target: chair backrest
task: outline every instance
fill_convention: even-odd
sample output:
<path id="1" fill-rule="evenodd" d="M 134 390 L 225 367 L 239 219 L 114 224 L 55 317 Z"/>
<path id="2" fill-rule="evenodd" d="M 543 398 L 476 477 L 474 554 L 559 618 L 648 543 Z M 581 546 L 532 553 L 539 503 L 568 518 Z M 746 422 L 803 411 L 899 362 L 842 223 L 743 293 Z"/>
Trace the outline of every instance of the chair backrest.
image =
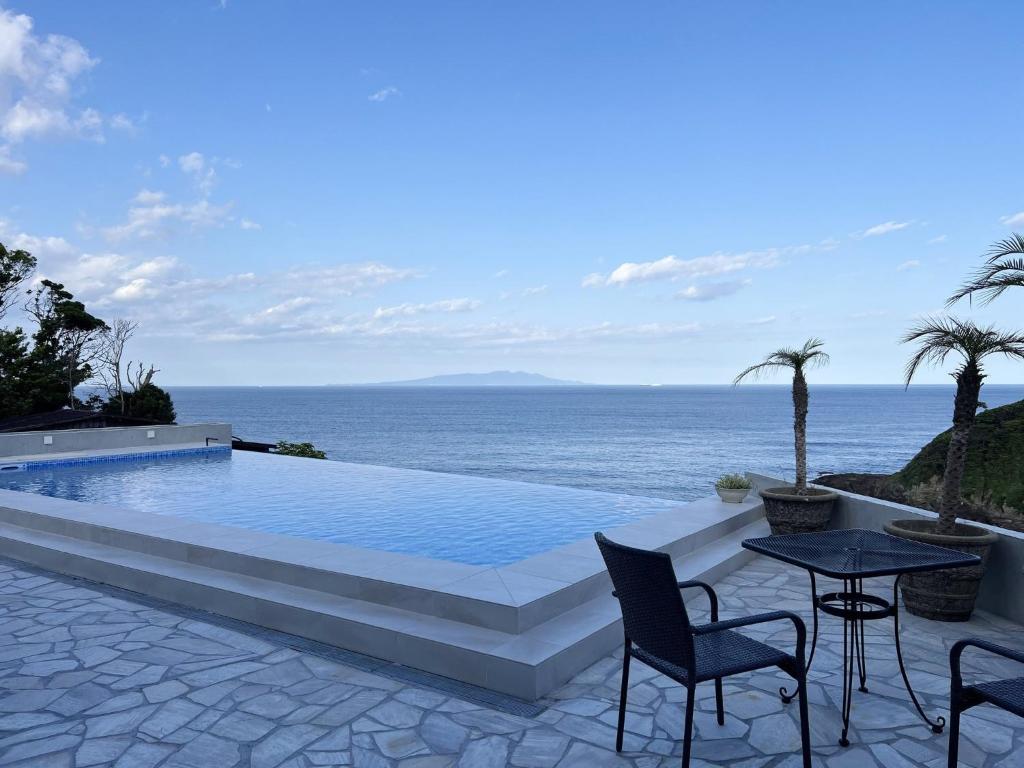
<path id="1" fill-rule="evenodd" d="M 620 604 L 626 637 L 652 655 L 692 671 L 694 665 L 693 647 L 690 623 L 680 591 L 670 556 L 666 553 L 638 549 L 613 542 L 598 531 L 595 538 L 605 562 Z"/>

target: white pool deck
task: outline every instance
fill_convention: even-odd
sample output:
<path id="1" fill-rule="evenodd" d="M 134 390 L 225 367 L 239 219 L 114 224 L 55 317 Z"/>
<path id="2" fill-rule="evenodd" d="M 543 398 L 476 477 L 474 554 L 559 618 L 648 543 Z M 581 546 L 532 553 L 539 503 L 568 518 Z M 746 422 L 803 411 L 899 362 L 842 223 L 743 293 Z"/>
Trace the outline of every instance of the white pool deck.
<path id="1" fill-rule="evenodd" d="M 604 655 L 621 642 L 620 613 L 594 541 L 586 538 L 503 567 L 484 567 L 199 522 L 111 506 L 89 504 L 0 489 L 0 554 L 60 573 L 82 577 L 315 640 L 529 700 L 543 696 Z M 753 555 L 740 547 L 742 539 L 768 533 L 759 498 L 728 505 L 715 498 L 703 499 L 606 531 L 620 542 L 671 553 L 681 578 L 719 579 L 749 561 Z"/>

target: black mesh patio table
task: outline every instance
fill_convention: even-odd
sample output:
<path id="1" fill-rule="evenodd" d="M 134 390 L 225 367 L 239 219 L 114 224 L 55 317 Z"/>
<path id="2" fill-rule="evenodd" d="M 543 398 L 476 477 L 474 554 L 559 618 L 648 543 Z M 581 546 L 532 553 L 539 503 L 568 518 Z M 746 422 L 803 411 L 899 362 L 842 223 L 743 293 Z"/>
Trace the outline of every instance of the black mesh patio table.
<path id="1" fill-rule="evenodd" d="M 903 681 L 917 711 L 935 733 L 942 733 L 946 720 L 940 716 L 933 720 L 925 713 L 911 685 L 901 652 L 898 606 L 898 587 L 902 574 L 977 565 L 981 560 L 978 556 L 897 537 L 875 531 L 856 529 L 844 529 L 820 532 L 772 536 L 743 540 L 743 547 L 775 559 L 806 569 L 810 577 L 813 612 L 812 644 L 807 664 L 810 669 L 818 638 L 819 612 L 844 619 L 843 687 L 842 710 L 843 728 L 839 743 L 847 747 L 852 700 L 853 674 L 856 666 L 860 691 L 867 692 L 864 621 L 893 617 L 896 655 Z M 895 576 L 892 602 L 863 591 L 863 578 Z M 842 591 L 818 594 L 815 580 L 816 574 L 843 581 Z M 782 687 L 780 695 L 788 703 L 795 696 Z"/>

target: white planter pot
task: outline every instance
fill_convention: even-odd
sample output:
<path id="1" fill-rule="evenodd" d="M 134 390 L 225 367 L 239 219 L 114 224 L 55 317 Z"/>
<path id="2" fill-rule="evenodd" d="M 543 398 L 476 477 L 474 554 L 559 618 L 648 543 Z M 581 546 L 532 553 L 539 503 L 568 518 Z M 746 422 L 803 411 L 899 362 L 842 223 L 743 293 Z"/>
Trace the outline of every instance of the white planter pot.
<path id="1" fill-rule="evenodd" d="M 749 489 L 730 489 L 718 488 L 716 485 L 716 492 L 723 502 L 732 503 L 742 503 L 749 493 Z"/>

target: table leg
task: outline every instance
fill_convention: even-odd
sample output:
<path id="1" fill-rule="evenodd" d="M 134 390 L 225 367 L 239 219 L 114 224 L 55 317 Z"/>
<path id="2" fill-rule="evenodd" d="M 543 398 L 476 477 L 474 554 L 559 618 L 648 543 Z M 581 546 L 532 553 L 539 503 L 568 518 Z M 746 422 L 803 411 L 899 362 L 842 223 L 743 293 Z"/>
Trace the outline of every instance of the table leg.
<path id="1" fill-rule="evenodd" d="M 900 638 L 899 617 L 899 596 L 898 589 L 902 573 L 894 580 L 892 607 L 896 653 L 899 667 L 903 681 L 914 706 L 921 717 L 930 727 L 932 731 L 937 734 L 942 733 L 946 722 L 945 718 L 940 715 L 934 720 L 930 719 L 924 711 L 912 687 L 905 665 L 902 654 Z"/>
<path id="2" fill-rule="evenodd" d="M 850 591 L 856 587 L 844 579 L 843 584 L 843 608 L 846 615 L 844 619 L 843 656 L 843 688 L 841 713 L 844 726 L 838 743 L 845 748 L 850 744 L 848 737 L 852 703 L 853 674 L 857 649 L 857 619 L 850 617 Z"/>
<path id="3" fill-rule="evenodd" d="M 811 647 L 806 663 L 805 672 L 810 670 L 813 660 L 818 639 L 819 626 L 818 603 L 818 597 L 816 589 L 816 581 L 814 571 L 808 571 L 810 580 L 813 616 L 813 626 Z M 780 696 L 783 702 L 788 704 L 797 696 L 799 689 L 795 689 L 793 693 L 789 693 L 786 687 L 784 686 L 779 689 Z"/>
<path id="4" fill-rule="evenodd" d="M 866 685 L 867 680 L 865 631 L 864 620 L 855 621 L 859 629 L 859 638 L 855 638 L 855 643 L 858 649 L 857 658 L 858 663 L 859 691 L 864 692 L 868 692 Z M 854 593 L 859 596 L 863 593 L 863 579 L 856 579 L 854 582 Z M 855 611 L 860 607 L 859 602 L 855 607 Z"/>

